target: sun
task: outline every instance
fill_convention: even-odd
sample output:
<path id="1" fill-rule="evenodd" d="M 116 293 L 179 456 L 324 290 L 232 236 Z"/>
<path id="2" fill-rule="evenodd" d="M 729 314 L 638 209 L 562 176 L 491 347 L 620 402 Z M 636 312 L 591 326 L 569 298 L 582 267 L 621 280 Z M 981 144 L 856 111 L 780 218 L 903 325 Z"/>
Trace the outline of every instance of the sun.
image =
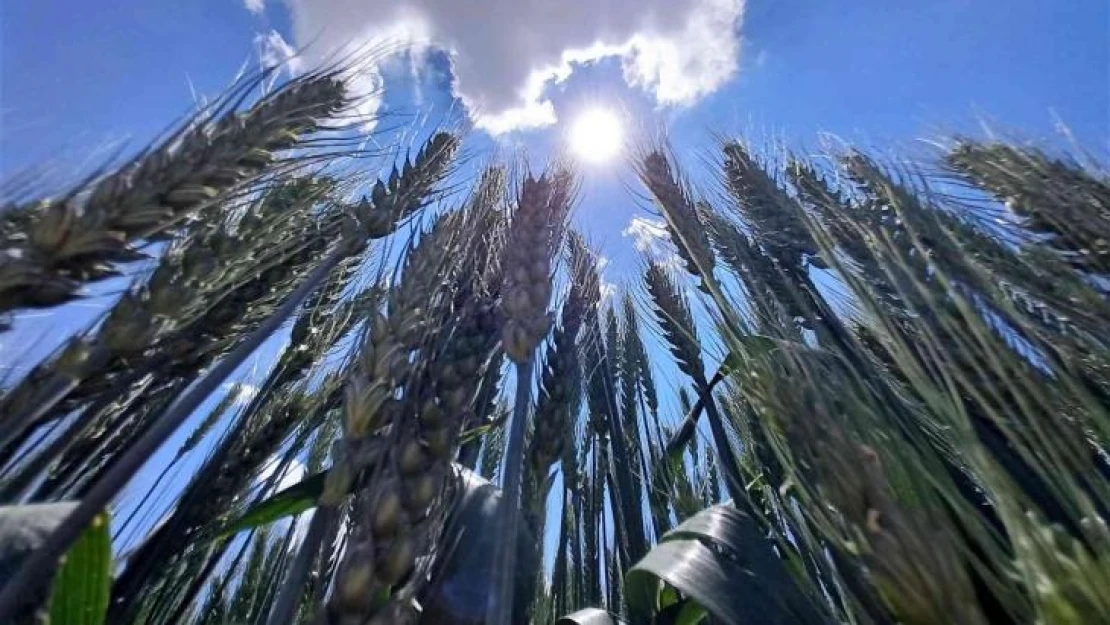
<path id="1" fill-rule="evenodd" d="M 621 152 L 623 144 L 623 131 L 621 119 L 612 111 L 606 108 L 597 107 L 583 111 L 573 120 L 568 137 L 569 147 L 580 160 L 592 163 L 602 163 L 610 160 Z"/>

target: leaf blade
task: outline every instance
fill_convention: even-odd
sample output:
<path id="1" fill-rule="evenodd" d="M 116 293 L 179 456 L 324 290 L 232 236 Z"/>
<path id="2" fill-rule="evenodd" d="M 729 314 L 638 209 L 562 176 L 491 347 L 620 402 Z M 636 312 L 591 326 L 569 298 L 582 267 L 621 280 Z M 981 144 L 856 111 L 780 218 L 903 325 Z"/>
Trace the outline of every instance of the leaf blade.
<path id="1" fill-rule="evenodd" d="M 317 501 L 323 492 L 328 471 L 322 471 L 306 478 L 300 482 L 281 491 L 269 498 L 253 506 L 234 521 L 228 524 L 220 534 L 220 537 L 226 537 L 242 531 L 270 523 L 305 511 L 315 507 Z"/>
<path id="2" fill-rule="evenodd" d="M 97 515 L 64 557 L 51 589 L 49 604 L 50 624 L 55 625 L 103 625 L 106 617 L 112 580 L 112 553 L 108 514 L 103 512 Z"/>

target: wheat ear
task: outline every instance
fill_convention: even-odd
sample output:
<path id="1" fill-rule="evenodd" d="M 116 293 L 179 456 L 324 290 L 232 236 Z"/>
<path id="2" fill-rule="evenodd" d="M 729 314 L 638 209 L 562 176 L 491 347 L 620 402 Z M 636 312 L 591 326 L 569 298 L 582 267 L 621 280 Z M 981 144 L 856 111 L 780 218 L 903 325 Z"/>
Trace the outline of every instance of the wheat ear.
<path id="1" fill-rule="evenodd" d="M 588 265 L 574 262 L 583 252 L 572 250 L 569 292 L 560 312 L 560 320 L 545 351 L 532 435 L 526 456 L 529 467 L 528 475 L 531 479 L 525 480 L 523 499 L 535 530 L 541 517 L 543 503 L 539 487 L 547 472 L 563 454 L 574 425 L 573 419 L 581 392 L 582 382 L 577 344 L 580 330 L 587 315 L 596 308 L 600 300 L 600 287 L 596 275 L 588 271 Z M 586 246 L 579 233 L 572 232 L 569 238 L 572 249 Z"/>
<path id="2" fill-rule="evenodd" d="M 118 273 L 117 265 L 139 257 L 129 243 L 159 234 L 228 191 L 263 172 L 274 162 L 274 153 L 297 146 L 303 135 L 316 130 L 318 121 L 340 112 L 347 103 L 344 84 L 333 75 L 325 74 L 293 80 L 243 113 L 227 112 L 217 120 L 201 120 L 123 168 L 63 198 L 43 201 L 3 221 L 1 246 L 5 252 L 0 263 L 0 313 L 27 306 L 53 306 L 76 298 L 82 284 Z M 78 193 L 88 198 L 80 203 Z"/>
<path id="3" fill-rule="evenodd" d="M 178 398 L 143 436 L 90 488 L 74 511 L 52 532 L 43 545 L 22 563 L 16 572 L 0 590 L 0 623 L 13 617 L 27 593 L 36 591 L 49 580 L 48 572 L 71 545 L 78 539 L 82 532 L 122 489 L 134 474 L 165 441 L 210 394 L 260 345 L 273 334 L 300 303 L 310 294 L 345 255 L 339 250 L 331 254 L 282 305 L 276 312 L 245 339 L 236 353 L 223 360 L 215 367 L 186 394 Z"/>
<path id="4" fill-rule="evenodd" d="M 1075 163 L 1054 159 L 1034 148 L 1013 146 L 1000 143 L 983 143 L 961 138 L 946 156 L 945 165 L 966 182 L 987 190 L 1003 201 L 1008 209 L 1024 220 L 1027 228 L 1053 235 L 1048 243 L 1077 268 L 1094 273 L 1110 272 L 1110 182 Z"/>
<path id="5" fill-rule="evenodd" d="M 459 137 L 449 132 L 437 132 L 423 145 L 413 160 L 406 159 L 400 169 L 395 166 L 384 183 L 380 178 L 373 187 L 370 194 L 362 198 L 355 211 L 370 238 L 379 238 L 394 232 L 399 224 L 429 202 L 429 194 L 442 178 L 449 163 L 458 149 Z"/>
<path id="6" fill-rule="evenodd" d="M 459 220 L 452 214 L 442 214 L 407 257 L 400 282 L 390 291 L 387 311 L 373 317 L 347 386 L 344 404 L 344 439 L 337 452 L 320 504 L 329 508 L 340 504 L 357 485 L 356 507 L 359 512 L 350 535 L 347 552 L 337 571 L 335 587 L 322 618 L 331 623 L 401 621 L 410 610 L 411 591 L 395 587 L 384 602 L 380 594 L 396 585 L 411 573 L 433 521 L 426 510 L 439 495 L 437 475 L 432 474 L 429 449 L 438 454 L 448 453 L 452 442 L 451 432 L 438 430 L 430 444 L 421 445 L 419 423 L 431 425 L 438 415 L 430 407 L 427 414 L 413 414 L 423 374 L 422 364 L 433 361 L 433 338 L 441 331 L 440 316 L 446 297 L 441 277 L 450 254 L 440 255 L 453 248 Z M 287 606 L 282 603 L 269 615 L 272 623 L 285 622 Z M 297 592 L 302 582 L 291 576 L 285 584 L 295 583 Z"/>
<path id="7" fill-rule="evenodd" d="M 339 207 L 330 206 L 316 221 L 307 225 L 302 240 L 295 237 L 279 240 L 269 245 L 276 250 L 268 255 L 276 257 L 272 265 L 219 299 L 189 326 L 179 329 L 163 346 L 162 353 L 173 354 L 172 369 L 160 372 L 164 379 L 179 379 L 177 388 L 184 388 L 204 365 L 234 349 L 240 337 L 266 318 L 283 298 L 312 267 L 316 265 L 336 238 L 344 238 L 344 248 L 335 252 L 343 255 L 346 264 L 365 250 L 366 240 L 383 236 L 382 225 L 375 229 L 362 220 L 388 210 L 379 206 L 405 205 L 409 214 L 426 204 L 436 184 L 445 176 L 458 145 L 458 138 L 448 133 L 437 133 L 424 144 L 414 160 L 406 160 L 400 178 L 395 168 L 387 184 L 379 183 L 374 187 L 389 189 L 385 195 L 379 194 L 379 204 L 369 204 L 365 200 L 357 206 Z M 142 427 L 150 419 L 122 415 L 125 425 L 111 430 L 125 434 L 114 438 L 119 442 L 126 443 L 130 434 Z M 92 454 L 87 450 L 73 450 L 66 458 L 82 458 Z M 144 408 L 147 413 L 157 412 L 159 404 L 148 399 Z M 389 228 L 396 229 L 400 221 L 388 221 Z M 355 222 L 351 221 L 347 211 L 355 213 Z M 162 394 L 167 400 L 177 391 Z M 96 454 L 102 458 L 112 454 Z"/>
<path id="8" fill-rule="evenodd" d="M 311 239 L 315 229 L 307 226 L 309 209 L 333 186 L 308 177 L 271 190 L 235 225 L 229 215 L 208 232 L 190 233 L 173 243 L 147 281 L 132 288 L 112 307 L 94 333 L 72 339 L 58 355 L 36 366 L 0 403 L 0 421 L 6 425 L 0 440 L 5 448 L 29 428 L 59 412 L 56 407 L 72 409 L 75 403 L 94 399 L 113 387 L 111 381 L 132 370 L 145 369 L 151 361 L 143 354 L 157 342 L 201 317 L 218 293 L 266 266 L 282 247 Z"/>
<path id="9" fill-rule="evenodd" d="M 373 286 L 347 301 L 328 306 L 329 295 L 345 280 L 333 280 L 314 296 L 315 306 L 308 303 L 294 325 L 291 343 L 270 376 L 219 445 L 210 455 L 183 493 L 174 512 L 133 551 L 127 567 L 113 585 L 113 610 L 131 604 L 151 583 L 148 577 L 153 568 L 173 560 L 172 545 L 181 536 L 193 536 L 206 525 L 214 522 L 220 510 L 226 510 L 264 463 L 298 423 L 310 422 L 316 413 L 328 409 L 332 387 L 338 388 L 338 383 L 329 375 L 315 392 L 308 394 L 297 387 L 302 372 L 315 363 L 370 310 L 376 309 L 380 287 Z"/>
<path id="10" fill-rule="evenodd" d="M 665 219 L 668 232 L 688 272 L 701 278 L 705 282 L 713 280 L 713 272 L 715 261 L 699 212 L 686 191 L 677 179 L 667 158 L 660 150 L 654 150 L 643 157 L 639 170 L 640 178 L 655 198 Z M 708 287 L 703 283 L 703 289 Z"/>
<path id="11" fill-rule="evenodd" d="M 39 551 L 25 561 L 16 574 L 0 591 L 0 621 L 18 605 L 18 598 L 26 591 L 43 582 L 43 571 L 48 569 L 54 561 L 80 534 L 83 529 L 123 487 L 134 472 L 181 424 L 198 405 L 255 349 L 279 327 L 284 321 L 326 278 L 344 260 L 365 248 L 367 237 L 364 227 L 347 231 L 312 271 L 275 311 L 189 390 L 177 399 L 142 437 L 91 487 L 80 505 L 55 531 Z M 450 160 L 441 158 L 436 160 L 434 170 L 439 173 L 431 178 L 437 182 Z"/>

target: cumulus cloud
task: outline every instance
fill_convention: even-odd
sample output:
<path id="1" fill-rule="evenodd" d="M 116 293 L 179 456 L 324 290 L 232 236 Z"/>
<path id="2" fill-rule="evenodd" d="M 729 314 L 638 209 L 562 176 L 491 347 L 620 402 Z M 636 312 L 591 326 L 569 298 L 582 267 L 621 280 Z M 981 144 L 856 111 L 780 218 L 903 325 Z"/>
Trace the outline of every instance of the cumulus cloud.
<path id="1" fill-rule="evenodd" d="M 661 219 L 635 216 L 623 230 L 622 235 L 631 239 L 634 245 L 638 251 L 656 255 L 670 251 L 668 235 L 665 222 Z"/>
<path id="2" fill-rule="evenodd" d="M 665 221 L 661 219 L 635 216 L 622 231 L 623 236 L 631 239 L 635 248 L 654 260 L 663 264 L 676 267 L 681 266 L 681 261 L 676 250 L 670 240 Z"/>
<path id="3" fill-rule="evenodd" d="M 599 288 L 601 300 L 606 303 L 610 301 L 616 293 L 616 285 L 606 278 L 605 270 L 610 263 L 609 257 L 599 256 L 597 259 L 597 269 L 600 276 Z"/>
<path id="4" fill-rule="evenodd" d="M 302 69 L 303 61 L 297 55 L 295 48 L 285 40 L 283 36 L 275 29 L 266 34 L 257 34 L 254 41 L 258 49 L 258 56 L 261 64 L 266 68 L 276 67 L 284 64 L 290 74 L 298 73 Z"/>
<path id="5" fill-rule="evenodd" d="M 576 64 L 614 57 L 620 59 L 624 80 L 630 85 L 644 89 L 661 105 L 688 104 L 718 88 L 737 71 L 740 49 L 738 30 L 745 0 L 566 0 L 562 2 L 538 2 L 514 0 L 412 0 L 401 5 L 385 0 L 284 0 L 291 14 L 296 44 L 309 47 L 310 60 L 322 60 L 338 50 L 422 48 L 443 50 L 451 56 L 455 91 L 473 113 L 478 126 L 494 134 L 516 129 L 546 126 L 557 121 L 552 102 L 543 95 L 549 85 L 566 80 Z M 359 73 L 360 90 L 375 95 L 382 85 L 380 64 L 372 64 Z M 371 96 L 366 108 L 374 107 L 381 101 Z"/>
<path id="6" fill-rule="evenodd" d="M 265 7 L 265 0 L 244 0 L 244 5 L 247 10 L 256 15 L 261 14 Z"/>

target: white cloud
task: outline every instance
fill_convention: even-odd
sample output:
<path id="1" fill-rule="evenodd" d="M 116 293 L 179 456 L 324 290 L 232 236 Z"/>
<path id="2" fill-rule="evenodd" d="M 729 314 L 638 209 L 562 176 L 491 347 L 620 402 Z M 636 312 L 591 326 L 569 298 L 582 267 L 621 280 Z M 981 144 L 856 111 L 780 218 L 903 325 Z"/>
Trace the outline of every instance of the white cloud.
<path id="1" fill-rule="evenodd" d="M 394 50 L 405 47 L 443 49 L 450 54 L 456 93 L 474 114 L 478 126 L 496 134 L 515 129 L 547 126 L 557 121 L 553 104 L 542 95 L 548 84 L 562 82 L 571 74 L 573 65 L 610 57 L 620 58 L 625 81 L 652 94 L 657 102 L 664 105 L 687 105 L 721 86 L 737 70 L 740 50 L 738 31 L 744 0 L 565 0 L 561 2 L 506 0 L 411 0 L 402 6 L 386 0 L 284 0 L 291 13 L 296 44 L 308 47 L 309 62 L 333 58 L 337 50 Z M 358 75 L 360 93 L 377 94 L 382 84 L 379 54 Z M 380 103 L 380 96 L 370 95 L 363 112 L 372 113 Z"/>
<path id="2" fill-rule="evenodd" d="M 680 267 L 682 263 L 669 237 L 665 221 L 661 219 L 635 216 L 622 231 L 622 236 L 631 238 L 634 246 L 637 250 L 654 260 L 668 266 Z"/>
<path id="3" fill-rule="evenodd" d="M 669 249 L 669 238 L 665 222 L 661 219 L 635 216 L 623 230 L 621 235 L 632 238 L 634 245 L 638 251 L 657 254 Z"/>
<path id="4" fill-rule="evenodd" d="M 265 6 L 265 0 L 244 0 L 244 5 L 247 10 L 256 15 L 261 14 L 264 10 Z"/>
<path id="5" fill-rule="evenodd" d="M 263 67 L 268 68 L 278 67 L 284 64 L 289 74 L 296 74 L 302 69 L 303 60 L 297 56 L 297 50 L 286 41 L 282 35 L 275 29 L 264 35 L 260 34 L 255 36 L 255 43 L 258 48 L 259 60 Z"/>
<path id="6" fill-rule="evenodd" d="M 767 63 L 768 54 L 766 50 L 764 49 L 757 54 L 753 64 L 756 67 L 762 67 Z"/>
<path id="7" fill-rule="evenodd" d="M 612 282 L 606 279 L 605 274 L 605 270 L 608 266 L 610 262 L 610 258 L 603 256 L 597 256 L 597 269 L 600 276 L 600 280 L 599 289 L 602 302 L 609 302 L 616 293 L 616 285 Z"/>

